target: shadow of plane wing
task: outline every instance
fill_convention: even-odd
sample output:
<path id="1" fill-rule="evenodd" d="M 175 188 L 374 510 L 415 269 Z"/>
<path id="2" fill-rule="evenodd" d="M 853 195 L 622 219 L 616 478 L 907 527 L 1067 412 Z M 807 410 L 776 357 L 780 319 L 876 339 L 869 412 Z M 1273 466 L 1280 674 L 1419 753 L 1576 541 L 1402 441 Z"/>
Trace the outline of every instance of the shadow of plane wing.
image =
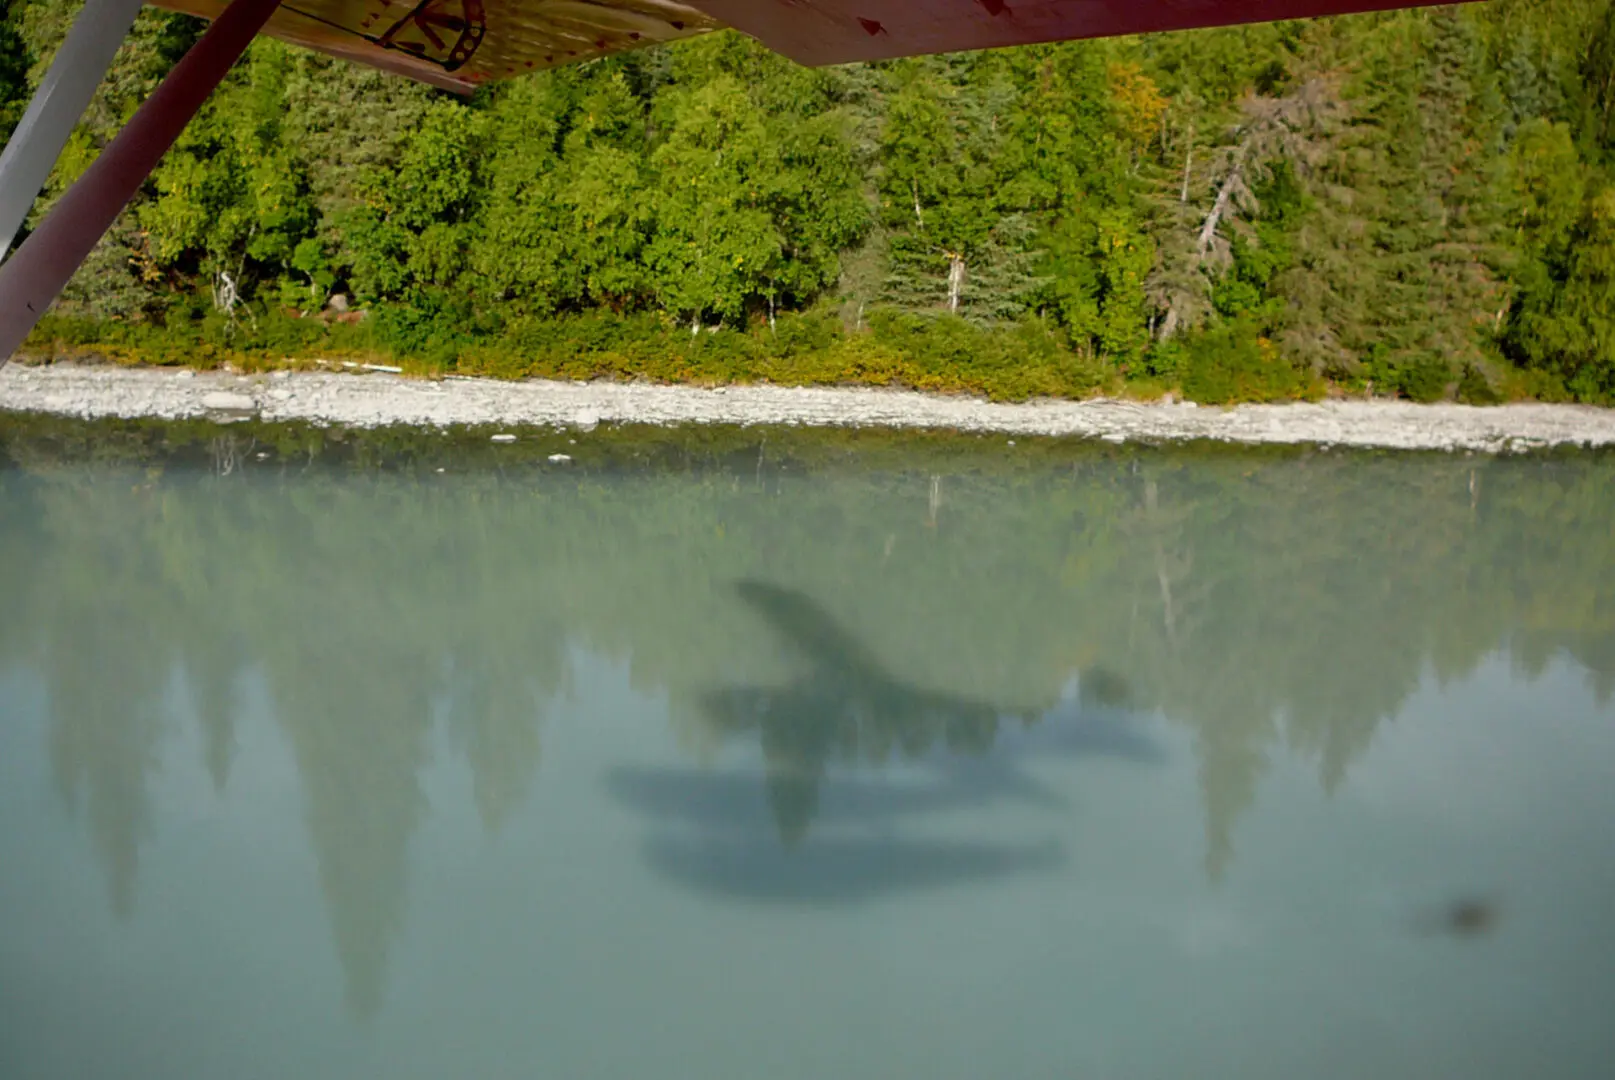
<path id="1" fill-rule="evenodd" d="M 839 674 L 854 682 L 886 679 L 885 673 L 871 651 L 818 604 L 801 592 L 762 582 L 748 580 L 738 582 L 735 587 L 742 600 L 760 614 L 779 635 L 804 654 L 814 668 Z"/>

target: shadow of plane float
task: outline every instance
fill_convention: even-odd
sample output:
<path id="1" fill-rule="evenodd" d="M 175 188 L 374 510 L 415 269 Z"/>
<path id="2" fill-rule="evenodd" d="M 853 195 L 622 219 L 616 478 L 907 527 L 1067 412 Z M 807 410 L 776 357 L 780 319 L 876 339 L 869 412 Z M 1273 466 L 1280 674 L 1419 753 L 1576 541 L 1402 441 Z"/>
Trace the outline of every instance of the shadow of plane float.
<path id="1" fill-rule="evenodd" d="M 826 775 L 821 783 L 814 823 L 820 828 L 888 827 L 903 819 L 985 805 L 1000 799 L 1016 799 L 1054 809 L 1065 808 L 1067 802 L 1025 773 L 1011 768 L 973 768 L 945 773 L 927 773 L 911 782 L 898 782 L 876 777 Z M 651 819 L 684 824 L 713 832 L 752 830 L 770 814 L 769 787 L 754 773 L 683 769 L 626 768 L 610 770 L 605 781 L 616 798 Z"/>
<path id="2" fill-rule="evenodd" d="M 1015 800 L 1055 810 L 1067 808 L 1068 802 L 1024 769 L 1023 764 L 1035 760 L 1107 757 L 1143 764 L 1159 763 L 1166 758 L 1159 745 L 1123 718 L 1067 714 L 1058 711 L 1029 728 L 1004 728 L 986 756 L 962 758 L 941 751 L 925 756 L 921 773 L 901 781 L 874 775 L 836 775 L 828 770 L 820 781 L 813 823 L 821 827 L 886 826 L 900 819 L 984 806 L 1000 800 Z M 718 831 L 750 828 L 770 813 L 769 786 L 753 773 L 689 768 L 618 767 L 607 774 L 606 785 L 618 799 L 650 819 Z"/>
<path id="3" fill-rule="evenodd" d="M 780 686 L 739 685 L 712 690 L 699 698 L 709 723 L 726 739 L 757 737 L 764 757 L 765 776 L 680 769 L 617 769 L 606 783 L 620 800 L 657 822 L 698 830 L 692 833 L 661 832 L 647 843 L 647 857 L 658 871 L 689 886 L 751 900 L 844 901 L 1049 869 L 1064 860 L 1060 844 L 990 844 L 902 840 L 887 831 L 900 819 L 973 807 L 1009 797 L 1059 809 L 1066 804 L 1020 766 L 1030 758 L 1104 755 L 1142 762 L 1161 760 L 1160 749 L 1115 707 L 1126 698 L 1126 685 L 1112 675 L 1084 676 L 1081 706 L 1014 710 L 923 688 L 891 674 L 866 645 L 804 593 L 747 580 L 736 585 L 739 596 L 804 663 L 802 673 Z M 902 779 L 830 775 L 831 766 L 883 761 L 897 755 L 924 767 Z M 803 846 L 814 821 L 832 829 L 877 828 L 876 837 L 831 836 Z"/>
<path id="4" fill-rule="evenodd" d="M 662 875 L 699 891 L 755 902 L 811 904 L 840 904 L 865 902 L 887 896 L 1050 871 L 1066 861 L 1063 846 L 1053 839 L 1033 844 L 989 844 L 949 841 L 901 840 L 889 838 L 820 839 L 798 852 L 787 851 L 763 835 L 740 840 L 715 842 L 666 834 L 652 839 L 646 847 L 648 861 Z"/>
<path id="5" fill-rule="evenodd" d="M 911 784 L 833 775 L 822 780 L 816 822 L 821 832 L 811 842 L 783 843 L 770 822 L 769 800 L 777 797 L 778 787 L 763 784 L 755 774 L 706 772 L 695 770 L 618 769 L 609 774 L 607 783 L 618 798 L 663 826 L 645 843 L 646 860 L 661 875 L 696 890 L 754 902 L 855 903 L 886 896 L 965 884 L 1050 869 L 1065 860 L 1059 843 L 1005 844 L 908 839 L 893 834 L 896 824 L 906 818 L 982 804 L 998 797 L 1024 797 L 1058 807 L 1064 803 L 1038 786 L 1019 794 L 981 785 L 929 777 Z M 874 835 L 856 835 L 858 830 L 874 830 Z"/>

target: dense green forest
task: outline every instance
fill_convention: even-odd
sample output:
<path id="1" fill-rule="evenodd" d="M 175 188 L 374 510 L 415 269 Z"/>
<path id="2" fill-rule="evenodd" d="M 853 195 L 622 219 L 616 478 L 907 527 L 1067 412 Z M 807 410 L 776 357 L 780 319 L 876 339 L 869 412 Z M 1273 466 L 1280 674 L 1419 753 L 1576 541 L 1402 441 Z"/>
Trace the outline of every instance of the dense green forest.
<path id="1" fill-rule="evenodd" d="M 410 841 L 432 816 L 422 776 L 445 753 L 466 761 L 483 824 L 493 834 L 544 784 L 545 718 L 565 709 L 576 666 L 608 659 L 667 714 L 695 766 L 727 745 L 762 747 L 775 825 L 788 843 L 815 829 L 816 788 L 840 766 L 905 758 L 946 747 L 964 757 L 993 750 L 1031 714 L 1034 734 L 1060 722 L 1046 711 L 1077 678 L 1138 717 L 1158 716 L 1188 738 L 1201 788 L 1204 873 L 1237 876 L 1239 827 L 1273 769 L 1291 757 L 1308 763 L 1328 791 L 1350 785 L 1358 761 L 1422 686 L 1463 679 L 1502 650 L 1525 676 L 1565 663 L 1608 705 L 1615 689 L 1615 499 L 1608 455 L 1424 456 L 1239 450 L 1171 451 L 1041 441 L 1012 449 L 967 437 L 731 430 L 550 435 L 503 448 L 469 438 L 263 426 L 85 425 L 39 417 L 0 421 L 0 674 L 38 672 L 53 771 L 63 798 L 78 810 L 119 914 L 138 904 L 142 851 L 154 842 L 154 775 L 174 745 L 199 754 L 220 791 L 230 784 L 244 720 L 239 680 L 259 677 L 296 762 L 333 929 L 356 1012 L 373 1012 L 383 992 L 387 953 L 407 920 Z M 851 688 L 845 702 L 740 715 L 712 690 L 736 682 L 768 688 L 786 705 L 804 636 L 846 668 L 823 682 Z M 198 737 L 176 733 L 175 682 L 187 686 Z M 859 690 L 877 665 L 910 693 Z M 767 582 L 781 602 L 754 603 L 736 581 Z M 577 458 L 568 468 L 545 462 L 560 447 Z"/>
<path id="2" fill-rule="evenodd" d="M 492 86 L 467 100 L 262 40 L 193 125 L 35 338 L 33 351 L 251 364 L 343 354 L 389 356 L 418 370 L 803 383 L 866 382 L 980 391 L 1003 397 L 1176 390 L 1208 402 L 1345 392 L 1484 402 L 1506 397 L 1615 401 L 1615 5 L 1608 0 L 1498 0 L 1484 4 L 808 70 L 729 33 Z M 194 19 L 147 12 L 40 204 L 73 178 L 199 32 Z M 11 0 L 0 33 L 0 123 L 12 122 L 77 10 L 75 0 Z"/>

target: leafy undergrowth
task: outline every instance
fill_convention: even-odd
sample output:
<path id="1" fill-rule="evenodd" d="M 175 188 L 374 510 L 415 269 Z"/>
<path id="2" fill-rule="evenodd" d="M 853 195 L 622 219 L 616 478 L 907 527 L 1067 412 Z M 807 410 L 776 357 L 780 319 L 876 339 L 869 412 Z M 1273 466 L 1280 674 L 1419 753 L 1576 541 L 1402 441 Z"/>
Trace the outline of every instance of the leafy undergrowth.
<path id="1" fill-rule="evenodd" d="M 704 328 L 697 333 L 654 315 L 589 314 L 559 319 L 518 318 L 496 327 L 444 312 L 427 319 L 418 310 L 381 308 L 354 322 L 296 317 L 276 312 L 232 320 L 215 316 L 166 325 L 47 316 L 23 352 L 36 361 L 94 359 L 126 364 L 254 371 L 348 361 L 396 366 L 412 376 L 475 375 L 504 379 L 629 380 L 707 386 L 767 383 L 784 386 L 874 386 L 977 395 L 1000 401 L 1125 395 L 1149 400 L 1170 393 L 1204 404 L 1317 400 L 1330 392 L 1360 393 L 1361 386 L 1332 386 L 1288 363 L 1254 325 L 1235 320 L 1156 348 L 1143 370 L 1131 370 L 1073 349 L 1055 326 L 1034 320 L 987 329 L 955 317 L 876 311 L 862 328 L 849 331 L 833 313 L 794 314 L 743 328 Z M 1552 400 L 1566 395 L 1539 379 L 1505 378 L 1497 388 L 1471 367 L 1451 389 L 1452 396 L 1482 404 L 1529 397 Z M 1445 395 L 1422 385 L 1413 397 L 1427 400 Z"/>

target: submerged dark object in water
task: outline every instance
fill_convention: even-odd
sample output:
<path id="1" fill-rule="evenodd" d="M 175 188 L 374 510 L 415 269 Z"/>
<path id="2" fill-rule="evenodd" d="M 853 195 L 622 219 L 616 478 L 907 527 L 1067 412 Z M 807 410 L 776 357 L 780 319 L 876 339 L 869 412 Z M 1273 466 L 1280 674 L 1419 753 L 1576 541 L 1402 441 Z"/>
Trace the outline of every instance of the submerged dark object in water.
<path id="1" fill-rule="evenodd" d="M 1479 897 L 1464 897 L 1427 914 L 1419 920 L 1419 929 L 1425 934 L 1450 936 L 1466 939 L 1478 938 L 1494 932 L 1501 918 L 1500 906 L 1493 900 Z"/>
<path id="2" fill-rule="evenodd" d="M 1446 914 L 1446 921 L 1450 932 L 1464 936 L 1474 936 L 1487 933 L 1494 930 L 1499 918 L 1498 908 L 1487 900 L 1465 899 L 1457 902 L 1450 907 Z"/>

